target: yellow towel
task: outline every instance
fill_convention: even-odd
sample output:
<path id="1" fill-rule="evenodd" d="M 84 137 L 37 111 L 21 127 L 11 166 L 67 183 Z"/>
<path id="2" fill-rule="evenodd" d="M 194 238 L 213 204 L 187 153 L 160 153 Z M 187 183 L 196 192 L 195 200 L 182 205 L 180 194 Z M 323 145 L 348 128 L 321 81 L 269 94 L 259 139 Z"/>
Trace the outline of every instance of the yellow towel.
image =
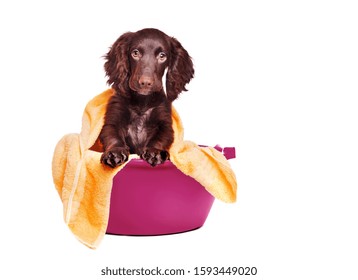
<path id="1" fill-rule="evenodd" d="M 67 134 L 57 144 L 54 152 L 52 164 L 52 173 L 55 186 L 63 203 L 64 220 L 76 237 L 83 243 L 93 249 L 97 247 L 105 234 L 108 222 L 110 198 L 113 178 L 126 164 L 112 169 L 100 163 L 101 152 L 98 146 L 98 137 L 104 123 L 104 117 L 108 100 L 114 93 L 111 88 L 92 99 L 86 106 L 82 120 L 82 128 L 80 134 Z M 178 114 L 173 107 L 172 114 L 173 124 L 175 139 L 169 151 L 170 159 L 177 168 L 187 175 L 192 177 L 200 183 L 215 197 L 225 202 L 235 202 L 237 185 L 235 175 L 226 159 L 221 153 L 210 147 L 200 147 L 192 142 L 183 140 L 183 127 Z M 130 155 L 129 160 L 139 157 L 136 155 Z"/>

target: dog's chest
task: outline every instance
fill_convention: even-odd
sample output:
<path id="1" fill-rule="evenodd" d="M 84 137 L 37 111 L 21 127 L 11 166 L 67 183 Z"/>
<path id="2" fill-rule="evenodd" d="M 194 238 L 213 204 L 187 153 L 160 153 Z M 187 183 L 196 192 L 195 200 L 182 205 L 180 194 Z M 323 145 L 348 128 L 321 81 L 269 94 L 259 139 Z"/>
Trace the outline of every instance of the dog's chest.
<path id="1" fill-rule="evenodd" d="M 148 134 L 147 127 L 146 125 L 149 119 L 152 112 L 153 108 L 150 108 L 144 111 L 140 111 L 130 110 L 130 123 L 128 129 L 128 134 L 130 138 L 131 138 L 134 145 L 138 145 L 145 144 Z"/>

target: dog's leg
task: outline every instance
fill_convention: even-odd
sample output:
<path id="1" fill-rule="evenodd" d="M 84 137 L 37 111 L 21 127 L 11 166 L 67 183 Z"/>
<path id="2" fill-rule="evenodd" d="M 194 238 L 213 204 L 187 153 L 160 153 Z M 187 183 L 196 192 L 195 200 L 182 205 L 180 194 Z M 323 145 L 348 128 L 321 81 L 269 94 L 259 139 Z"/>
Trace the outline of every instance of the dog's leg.
<path id="1" fill-rule="evenodd" d="M 169 120 L 163 123 L 163 122 L 159 125 L 157 130 L 153 131 L 153 132 L 149 137 L 148 143 L 141 153 L 140 156 L 143 160 L 147 161 L 151 166 L 155 166 L 161 164 L 165 162 L 165 160 L 169 159 L 169 155 L 168 151 L 174 139 L 174 132 L 172 128 L 172 124 L 169 117 Z"/>
<path id="2" fill-rule="evenodd" d="M 144 160 L 148 162 L 153 167 L 159 164 L 161 164 L 165 162 L 165 160 L 169 159 L 169 154 L 166 150 L 162 150 L 154 148 L 147 148 L 141 153 L 140 157 Z"/>
<path id="3" fill-rule="evenodd" d="M 112 125 L 104 125 L 100 135 L 100 139 L 103 144 L 104 151 L 101 157 L 101 163 L 109 166 L 113 168 L 117 166 L 122 164 L 127 161 L 130 153 L 129 148 L 126 144 L 124 138 L 124 132 L 118 129 Z"/>

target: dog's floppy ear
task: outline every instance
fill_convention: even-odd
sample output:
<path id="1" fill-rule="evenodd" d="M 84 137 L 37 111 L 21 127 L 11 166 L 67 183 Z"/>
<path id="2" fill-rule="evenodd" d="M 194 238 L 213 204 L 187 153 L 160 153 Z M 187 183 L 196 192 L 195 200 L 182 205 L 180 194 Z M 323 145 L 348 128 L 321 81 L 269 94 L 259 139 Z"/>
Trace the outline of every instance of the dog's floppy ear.
<path id="1" fill-rule="evenodd" d="M 118 90 L 122 93 L 128 92 L 128 84 L 130 73 L 129 59 L 128 56 L 130 45 L 133 35 L 130 31 L 120 36 L 111 47 L 108 53 L 104 57 L 106 61 L 104 67 L 106 74 L 108 78 L 108 84 L 113 86 L 114 89 Z"/>
<path id="2" fill-rule="evenodd" d="M 194 71 L 193 64 L 191 58 L 186 50 L 182 46 L 175 38 L 171 38 L 171 46 L 172 44 L 170 59 L 166 79 L 166 88 L 167 98 L 171 101 L 175 100 L 182 91 L 186 91 L 185 85 L 190 82 L 194 75 Z"/>

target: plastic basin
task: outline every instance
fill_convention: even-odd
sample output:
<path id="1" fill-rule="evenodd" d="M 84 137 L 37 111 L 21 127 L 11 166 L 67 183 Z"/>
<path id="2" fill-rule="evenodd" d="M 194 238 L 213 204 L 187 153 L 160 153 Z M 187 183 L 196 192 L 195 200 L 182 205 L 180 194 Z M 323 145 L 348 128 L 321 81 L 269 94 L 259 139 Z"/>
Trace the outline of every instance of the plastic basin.
<path id="1" fill-rule="evenodd" d="M 107 233 L 111 234 L 126 235 L 160 235 L 184 232 L 200 228 L 205 222 L 207 218 L 214 201 L 214 197 L 206 191 L 204 187 L 191 177 L 184 174 L 169 161 L 153 168 L 143 160 L 135 159 L 129 162 L 122 170 L 114 176 L 111 197 L 110 210 Z M 222 151 L 227 158 L 235 158 L 235 148 L 228 148 L 222 149 L 218 146 L 215 146 L 218 150 Z"/>

